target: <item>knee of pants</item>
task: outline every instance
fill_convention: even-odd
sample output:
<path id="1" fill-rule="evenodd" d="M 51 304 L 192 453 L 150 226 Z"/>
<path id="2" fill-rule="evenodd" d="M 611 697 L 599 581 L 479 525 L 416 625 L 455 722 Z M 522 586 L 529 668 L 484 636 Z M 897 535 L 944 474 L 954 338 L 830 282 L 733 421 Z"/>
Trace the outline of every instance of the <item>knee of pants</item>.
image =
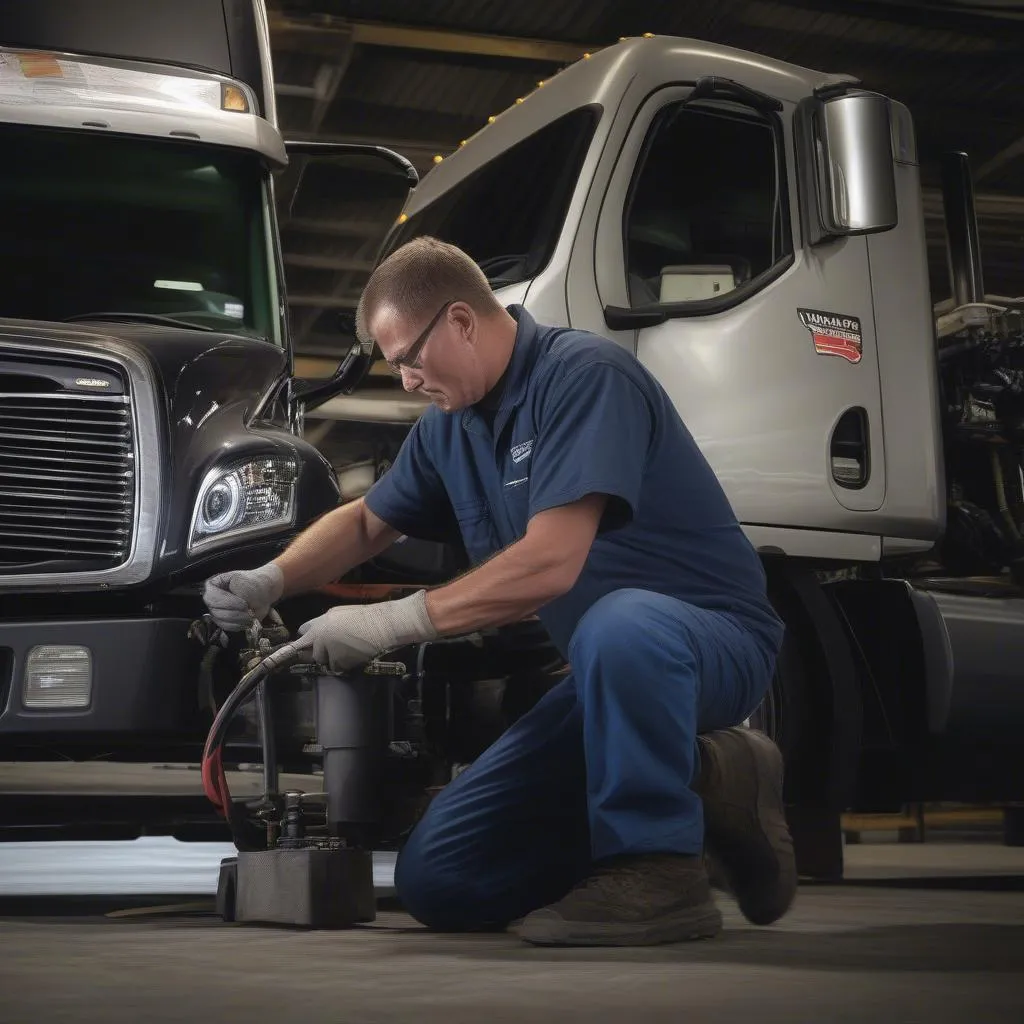
<path id="1" fill-rule="evenodd" d="M 453 908 L 446 893 L 448 887 L 431 867 L 428 859 L 424 857 L 414 834 L 407 844 L 399 853 L 395 867 L 394 880 L 396 894 L 406 912 L 422 924 L 432 928 L 446 928 L 445 918 L 450 916 Z"/>
<path id="2" fill-rule="evenodd" d="M 414 831 L 408 842 L 398 855 L 394 877 L 396 894 L 404 910 L 418 922 L 433 930 L 453 932 L 484 929 L 491 924 L 481 918 L 482 902 L 474 898 L 468 887 L 468 880 L 448 875 L 438 869 L 434 858 L 427 856 Z M 508 922 L 494 922 L 496 926 Z"/>
<path id="3" fill-rule="evenodd" d="M 640 589 L 624 588 L 605 595 L 592 605 L 579 621 L 570 643 L 570 660 L 575 668 L 578 660 L 585 661 L 595 657 L 634 664 L 651 649 L 663 654 L 667 637 L 663 625 L 668 616 L 677 617 L 677 601 L 668 596 Z"/>

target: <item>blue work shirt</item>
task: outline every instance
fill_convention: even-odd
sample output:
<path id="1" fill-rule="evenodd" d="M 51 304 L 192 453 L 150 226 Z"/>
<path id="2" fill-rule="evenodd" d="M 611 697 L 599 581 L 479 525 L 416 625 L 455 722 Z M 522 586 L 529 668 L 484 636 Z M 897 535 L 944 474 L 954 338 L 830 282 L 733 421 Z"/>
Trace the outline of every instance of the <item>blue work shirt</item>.
<path id="1" fill-rule="evenodd" d="M 365 503 L 378 517 L 405 535 L 431 540 L 462 539 L 471 562 L 476 565 L 523 537 L 532 515 L 601 492 L 609 497 L 608 507 L 581 574 L 570 591 L 541 608 L 537 614 L 564 657 L 579 619 L 601 596 L 622 588 L 639 588 L 670 595 L 700 607 L 732 613 L 760 635 L 774 652 L 784 629 L 767 599 L 765 574 L 758 555 L 742 531 L 721 486 L 663 388 L 633 356 L 609 340 L 585 331 L 539 325 L 521 306 L 508 307 L 519 326 L 501 400 L 492 420 L 475 406 L 447 414 L 432 405 L 412 428 L 391 469 L 367 492 Z"/>

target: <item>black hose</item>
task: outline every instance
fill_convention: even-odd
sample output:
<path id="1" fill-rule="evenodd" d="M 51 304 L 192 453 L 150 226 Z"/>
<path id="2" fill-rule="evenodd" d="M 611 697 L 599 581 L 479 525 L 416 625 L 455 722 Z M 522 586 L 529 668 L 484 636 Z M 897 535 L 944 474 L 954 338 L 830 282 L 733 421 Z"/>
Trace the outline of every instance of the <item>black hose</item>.
<path id="1" fill-rule="evenodd" d="M 269 675 L 283 667 L 299 662 L 308 645 L 299 646 L 297 641 L 284 645 L 273 652 L 243 676 L 217 713 L 208 735 L 204 753 L 208 755 L 222 744 L 227 725 L 240 706 Z"/>
<path id="2" fill-rule="evenodd" d="M 258 691 L 262 748 L 263 746 L 265 795 L 273 794 L 277 784 L 276 753 L 269 711 L 269 695 L 265 683 L 271 674 L 285 666 L 299 662 L 306 647 L 299 647 L 297 641 L 280 647 L 265 658 L 241 679 L 217 713 L 207 737 L 203 755 L 204 767 L 214 753 L 222 747 L 228 725 L 236 712 L 254 690 Z M 233 840 L 239 850 L 250 850 L 265 848 L 265 833 L 257 831 L 235 808 L 226 787 L 225 779 L 222 810 L 231 831 Z"/>

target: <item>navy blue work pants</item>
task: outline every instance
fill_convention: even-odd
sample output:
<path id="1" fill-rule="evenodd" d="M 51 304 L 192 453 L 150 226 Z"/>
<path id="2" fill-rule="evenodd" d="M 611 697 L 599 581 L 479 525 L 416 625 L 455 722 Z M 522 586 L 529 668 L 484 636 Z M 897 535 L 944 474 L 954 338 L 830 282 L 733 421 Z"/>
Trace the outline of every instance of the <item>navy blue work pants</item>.
<path id="1" fill-rule="evenodd" d="M 700 609 L 673 598 L 643 590 L 623 589 L 604 596 L 580 620 L 569 647 L 571 672 L 436 797 L 400 852 L 396 870 L 396 892 L 408 912 L 427 926 L 448 931 L 500 927 L 558 899 L 590 871 L 592 862 L 620 854 L 651 852 L 700 853 L 703 841 L 702 804 L 690 787 L 697 763 L 696 734 L 739 724 L 757 707 L 770 684 L 775 652 L 731 616 Z"/>

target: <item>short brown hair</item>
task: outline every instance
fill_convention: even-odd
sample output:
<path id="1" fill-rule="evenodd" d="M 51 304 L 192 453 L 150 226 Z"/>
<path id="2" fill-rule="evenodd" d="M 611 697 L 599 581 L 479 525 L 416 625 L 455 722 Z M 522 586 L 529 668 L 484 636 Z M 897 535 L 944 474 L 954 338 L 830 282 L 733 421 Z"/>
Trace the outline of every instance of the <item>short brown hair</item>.
<path id="1" fill-rule="evenodd" d="M 364 344 L 369 342 L 368 322 L 381 304 L 391 305 L 402 315 L 412 320 L 428 319 L 447 301 L 461 300 L 483 315 L 495 313 L 502 308 L 480 267 L 460 248 L 430 236 L 419 236 L 399 247 L 378 265 L 371 275 L 360 297 L 356 314 L 356 335 Z"/>

